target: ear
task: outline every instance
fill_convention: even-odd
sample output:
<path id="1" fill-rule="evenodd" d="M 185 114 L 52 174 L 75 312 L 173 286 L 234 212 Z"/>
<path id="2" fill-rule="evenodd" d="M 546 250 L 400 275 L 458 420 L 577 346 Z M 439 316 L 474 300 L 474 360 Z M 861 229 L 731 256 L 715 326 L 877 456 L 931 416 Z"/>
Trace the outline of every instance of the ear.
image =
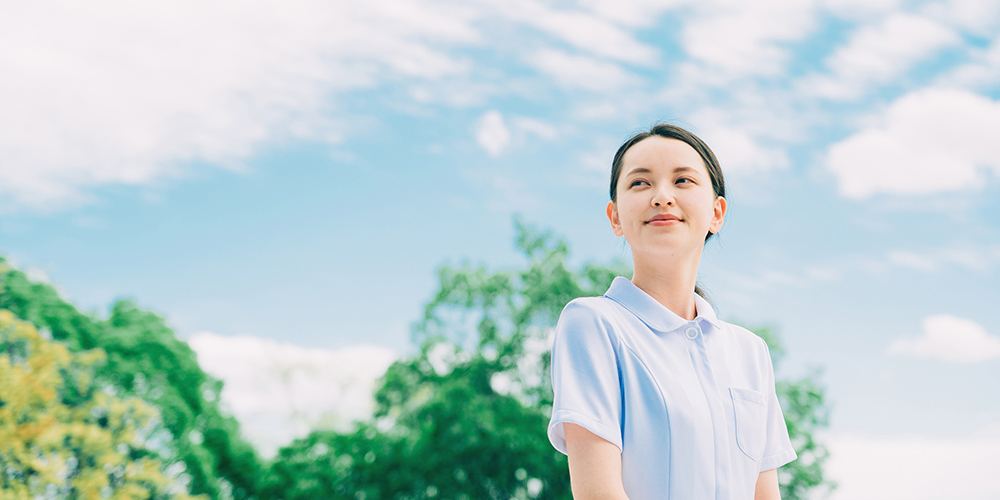
<path id="1" fill-rule="evenodd" d="M 625 233 L 623 233 L 616 204 L 613 202 L 609 201 L 606 212 L 613 231 L 616 236 L 621 237 Z"/>
<path id="2" fill-rule="evenodd" d="M 711 233 L 717 233 L 721 228 L 727 208 L 727 204 L 725 198 L 719 196 L 715 198 L 714 205 L 713 218 L 709 228 Z"/>

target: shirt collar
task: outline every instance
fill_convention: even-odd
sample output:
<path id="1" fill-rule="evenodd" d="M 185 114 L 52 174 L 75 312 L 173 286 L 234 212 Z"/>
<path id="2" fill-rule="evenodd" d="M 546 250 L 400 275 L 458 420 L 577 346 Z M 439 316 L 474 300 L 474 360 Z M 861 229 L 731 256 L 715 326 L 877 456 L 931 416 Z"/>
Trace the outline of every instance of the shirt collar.
<path id="1" fill-rule="evenodd" d="M 661 304 L 626 278 L 619 276 L 614 279 L 605 296 L 620 304 L 634 314 L 652 329 L 663 332 L 673 331 L 689 323 L 669 309 Z M 712 307 L 704 298 L 696 294 L 695 299 L 697 315 L 694 321 L 701 323 L 704 330 L 705 328 L 704 322 L 718 329 L 718 320 Z"/>

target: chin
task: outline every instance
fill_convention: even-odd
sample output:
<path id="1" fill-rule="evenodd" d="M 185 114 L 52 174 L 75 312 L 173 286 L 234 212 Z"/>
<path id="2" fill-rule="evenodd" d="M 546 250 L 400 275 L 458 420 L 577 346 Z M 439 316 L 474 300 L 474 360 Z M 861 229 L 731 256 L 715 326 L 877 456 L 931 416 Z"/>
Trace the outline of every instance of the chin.
<path id="1" fill-rule="evenodd" d="M 680 253 L 696 252 L 701 250 L 703 241 L 684 241 L 671 235 L 661 235 L 664 237 L 651 238 L 641 242 L 638 246 L 630 244 L 633 253 L 640 253 L 652 256 L 661 256 L 676 255 Z"/>

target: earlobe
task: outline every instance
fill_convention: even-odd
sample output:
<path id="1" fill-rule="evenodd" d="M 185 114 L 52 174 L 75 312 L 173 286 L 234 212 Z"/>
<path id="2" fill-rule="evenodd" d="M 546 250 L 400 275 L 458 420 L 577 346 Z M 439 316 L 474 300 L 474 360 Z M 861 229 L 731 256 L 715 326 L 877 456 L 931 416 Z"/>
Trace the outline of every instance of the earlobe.
<path id="1" fill-rule="evenodd" d="M 607 215 L 613 231 L 615 235 L 619 237 L 623 236 L 623 231 L 621 230 L 621 226 L 617 209 L 616 205 L 613 201 L 608 203 L 606 211 Z"/>

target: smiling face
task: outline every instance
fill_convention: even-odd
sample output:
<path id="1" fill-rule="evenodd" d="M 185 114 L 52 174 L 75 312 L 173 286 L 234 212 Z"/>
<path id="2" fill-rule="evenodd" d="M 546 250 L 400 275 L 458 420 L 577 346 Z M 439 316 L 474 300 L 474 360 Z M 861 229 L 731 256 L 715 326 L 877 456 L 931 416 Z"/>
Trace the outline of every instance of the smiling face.
<path id="1" fill-rule="evenodd" d="M 637 142 L 625 152 L 617 185 L 617 201 L 608 202 L 607 213 L 616 236 L 625 236 L 635 255 L 663 256 L 676 256 L 700 251 L 708 234 L 716 232 L 721 228 L 726 209 L 726 199 L 715 195 L 711 178 L 703 160 L 696 150 L 683 141 L 654 135 Z"/>

